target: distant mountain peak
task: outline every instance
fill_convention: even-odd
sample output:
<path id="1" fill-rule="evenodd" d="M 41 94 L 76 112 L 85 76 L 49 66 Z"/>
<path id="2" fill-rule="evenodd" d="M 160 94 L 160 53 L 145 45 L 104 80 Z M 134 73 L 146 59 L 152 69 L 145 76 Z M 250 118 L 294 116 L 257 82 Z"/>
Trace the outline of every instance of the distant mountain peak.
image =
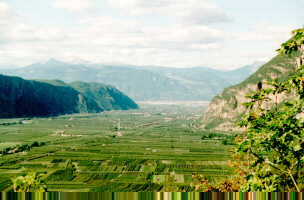
<path id="1" fill-rule="evenodd" d="M 58 59 L 51 58 L 43 64 L 48 65 L 58 65 L 67 64 L 65 62 L 57 60 Z"/>
<path id="2" fill-rule="evenodd" d="M 89 61 L 84 59 L 76 58 L 77 59 L 73 59 L 68 62 L 72 64 L 83 65 L 89 65 L 93 64 L 93 63 Z"/>
<path id="3" fill-rule="evenodd" d="M 135 100 L 145 101 L 146 100 L 179 100 L 183 101 L 188 100 L 210 100 L 225 88 L 242 81 L 252 74 L 251 68 L 248 68 L 236 71 L 223 71 L 205 67 L 183 68 L 153 67 L 144 66 L 118 65 L 90 64 L 73 64 L 69 61 L 61 61 L 53 58 L 44 63 L 37 63 L 22 69 L 5 71 L 9 75 L 14 75 L 29 79 L 59 79 L 69 83 L 76 81 L 97 82 L 115 86 Z"/>

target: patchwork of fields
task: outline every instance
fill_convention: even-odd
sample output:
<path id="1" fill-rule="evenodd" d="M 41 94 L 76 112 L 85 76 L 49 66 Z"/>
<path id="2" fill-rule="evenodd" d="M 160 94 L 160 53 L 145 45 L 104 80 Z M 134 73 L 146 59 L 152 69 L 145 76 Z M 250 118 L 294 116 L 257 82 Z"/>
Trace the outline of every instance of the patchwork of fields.
<path id="1" fill-rule="evenodd" d="M 202 111 L 199 107 L 177 106 L 142 106 L 142 110 L 109 112 L 98 114 L 77 115 L 46 118 L 0 120 L 0 191 L 11 191 L 13 178 L 33 172 L 41 173 L 49 191 L 167 191 L 193 191 L 195 179 L 193 175 L 199 174 L 214 182 L 231 176 L 233 172 L 227 165 L 230 155 L 229 151 L 232 146 L 222 144 L 221 138 L 216 137 L 202 140 L 203 136 L 210 134 L 200 130 L 198 120 Z M 26 151 L 16 151 L 17 147 L 24 144 L 31 144 L 36 141 L 45 144 Z M 12 149 L 6 154 L 2 153 L 6 147 Z"/>

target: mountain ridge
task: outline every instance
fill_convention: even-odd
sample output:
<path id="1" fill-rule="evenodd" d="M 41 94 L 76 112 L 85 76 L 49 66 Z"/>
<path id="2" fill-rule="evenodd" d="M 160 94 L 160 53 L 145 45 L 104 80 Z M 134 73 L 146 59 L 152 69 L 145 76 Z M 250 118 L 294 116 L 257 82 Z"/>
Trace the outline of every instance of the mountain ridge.
<path id="1" fill-rule="evenodd" d="M 231 71 L 222 71 L 204 67 L 186 68 L 179 68 L 136 66 L 126 65 L 128 66 L 118 66 L 79 64 L 70 64 L 52 59 L 45 63 L 38 63 L 19 69 L 10 70 L 0 69 L 0 72 L 10 75 L 16 75 L 28 79 L 59 79 L 69 83 L 74 81 L 93 82 L 99 82 L 114 86 L 132 98 L 138 101 L 165 100 L 169 100 L 176 101 L 180 100 L 184 101 L 186 100 L 209 101 L 217 94 L 221 92 L 226 87 L 238 83 L 250 75 L 254 69 L 249 66 L 245 68 Z"/>

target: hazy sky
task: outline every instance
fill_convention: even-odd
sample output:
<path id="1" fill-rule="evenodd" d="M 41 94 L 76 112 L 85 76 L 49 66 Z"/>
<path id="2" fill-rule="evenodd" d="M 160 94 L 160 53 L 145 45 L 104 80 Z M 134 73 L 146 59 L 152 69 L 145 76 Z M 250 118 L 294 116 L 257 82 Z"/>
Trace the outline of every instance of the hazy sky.
<path id="1" fill-rule="evenodd" d="M 225 69 L 235 68 L 258 61 L 266 61 L 275 55 L 275 51 L 281 43 L 289 38 L 291 30 L 304 25 L 304 0 L 0 0 L 0 66 L 19 65 L 25 65 L 53 58 L 66 61 L 74 61 L 85 60 L 98 63 L 169 66 L 176 67 L 207 66 Z"/>

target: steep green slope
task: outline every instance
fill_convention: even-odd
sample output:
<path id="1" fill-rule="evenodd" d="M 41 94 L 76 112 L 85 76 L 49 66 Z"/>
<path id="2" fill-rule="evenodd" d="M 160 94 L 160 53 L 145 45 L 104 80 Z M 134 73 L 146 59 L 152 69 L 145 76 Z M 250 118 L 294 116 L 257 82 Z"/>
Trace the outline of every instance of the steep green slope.
<path id="1" fill-rule="evenodd" d="M 296 68 L 296 58 L 297 54 L 289 56 L 281 55 L 276 56 L 272 60 L 261 67 L 257 72 L 252 75 L 247 79 L 239 84 L 225 89 L 222 93 L 214 98 L 210 104 L 206 113 L 205 114 L 203 123 L 205 128 L 210 129 L 215 129 L 225 131 L 239 130 L 235 123 L 245 111 L 243 104 L 248 101 L 246 95 L 257 88 L 257 84 L 261 81 L 271 80 L 269 79 L 277 78 L 282 81 L 284 80 L 294 72 Z"/>
<path id="2" fill-rule="evenodd" d="M 88 112 L 87 107 L 84 103 L 80 102 L 81 94 L 77 91 L 69 87 L 56 86 L 36 81 L 27 81 L 17 77 L 9 77 L 0 75 L 0 117 L 15 117 L 38 116 L 44 116 L 66 114 L 81 112 Z M 82 109 L 78 106 L 83 104 Z"/>
<path id="3" fill-rule="evenodd" d="M 95 102 L 98 106 L 104 110 L 125 110 L 138 108 L 138 106 L 135 102 L 118 90 L 116 88 L 108 86 L 103 84 L 97 83 L 72 82 L 74 83 L 68 84 L 72 87 L 78 91 L 86 97 L 88 102 L 91 103 L 95 104 Z"/>
<path id="4" fill-rule="evenodd" d="M 19 76 L 30 79 L 59 79 L 68 82 L 80 81 L 89 82 L 96 82 L 108 84 L 114 86 L 132 98 L 140 101 L 149 100 L 211 100 L 217 94 L 221 92 L 224 88 L 240 82 L 246 78 L 255 71 L 257 65 L 251 66 L 247 66 L 239 70 L 229 71 L 223 71 L 211 69 L 204 67 L 188 68 L 175 69 L 177 68 L 153 67 L 119 66 L 89 65 L 63 63 L 53 59 L 45 63 L 39 63 L 19 69 L 9 70 L 0 70 L 6 74 Z"/>
<path id="5" fill-rule="evenodd" d="M 90 94 L 85 93 L 79 88 L 74 88 L 61 81 L 47 81 L 43 82 L 39 81 L 25 80 L 18 77 L 12 77 L 0 75 L 0 118 L 23 117 L 48 116 L 77 113 L 92 113 L 101 112 L 105 110 L 120 109 L 134 109 L 138 107 L 134 102 L 116 89 L 109 86 L 103 86 L 104 90 L 100 90 L 98 91 L 92 90 Z M 96 84 L 92 83 L 87 86 L 92 87 Z"/>

